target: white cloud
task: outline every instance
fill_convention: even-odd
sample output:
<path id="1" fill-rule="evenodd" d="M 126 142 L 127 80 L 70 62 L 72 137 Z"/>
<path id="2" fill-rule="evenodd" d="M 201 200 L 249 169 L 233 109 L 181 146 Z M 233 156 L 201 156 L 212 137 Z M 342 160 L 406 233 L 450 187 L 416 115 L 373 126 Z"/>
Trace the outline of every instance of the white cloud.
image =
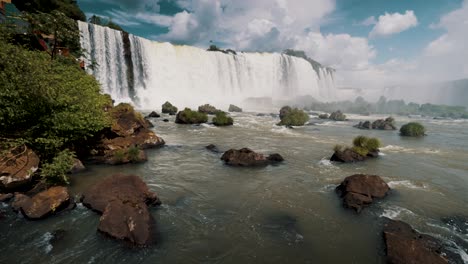
<path id="1" fill-rule="evenodd" d="M 376 21 L 375 16 L 370 16 L 372 17 L 369 17 L 362 21 L 356 24 L 358 25 L 365 26 L 369 26 L 377 24 L 377 19 Z"/>
<path id="2" fill-rule="evenodd" d="M 370 37 L 387 36 L 405 31 L 409 29 L 418 25 L 418 21 L 416 16 L 413 11 L 407 10 L 404 14 L 396 13 L 391 14 L 387 13 L 384 15 L 379 16 L 379 18 L 377 22 L 372 30 L 369 35 Z"/>

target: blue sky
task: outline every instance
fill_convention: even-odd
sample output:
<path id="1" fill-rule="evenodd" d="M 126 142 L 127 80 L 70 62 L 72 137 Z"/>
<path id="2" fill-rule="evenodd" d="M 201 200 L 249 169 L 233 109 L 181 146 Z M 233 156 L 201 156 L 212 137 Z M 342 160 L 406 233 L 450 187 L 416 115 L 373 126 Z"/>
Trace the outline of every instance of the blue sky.
<path id="1" fill-rule="evenodd" d="M 78 3 L 87 15 L 95 14 L 112 19 L 130 33 L 150 39 L 197 46 L 206 48 L 212 40 L 222 47 L 245 51 L 280 51 L 287 48 L 302 49 L 311 57 L 342 72 L 342 81 L 353 83 L 363 78 L 363 74 L 371 74 L 376 77 L 366 83 L 408 78 L 411 71 L 422 79 L 434 76 L 436 72 L 439 79 L 468 78 L 468 65 L 458 58 L 466 53 L 467 38 L 459 35 L 464 34 L 468 35 L 468 0 L 255 0 L 79 0 Z M 441 59 L 451 64 L 438 68 L 433 66 L 430 60 L 440 63 Z"/>

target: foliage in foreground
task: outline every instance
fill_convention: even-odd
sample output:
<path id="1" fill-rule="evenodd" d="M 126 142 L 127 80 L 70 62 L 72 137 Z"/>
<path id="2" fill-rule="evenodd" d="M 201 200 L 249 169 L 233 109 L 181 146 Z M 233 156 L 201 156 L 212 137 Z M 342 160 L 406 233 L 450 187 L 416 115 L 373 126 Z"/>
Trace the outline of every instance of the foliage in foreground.
<path id="1" fill-rule="evenodd" d="M 297 108 L 283 107 L 280 112 L 280 116 L 281 122 L 277 125 L 292 126 L 302 126 L 307 122 L 309 121 L 309 115 L 305 112 L 304 111 Z"/>
<path id="2" fill-rule="evenodd" d="M 424 136 L 426 131 L 425 127 L 421 124 L 417 122 L 410 122 L 410 123 L 403 125 L 400 130 L 400 134 L 403 136 L 415 137 L 419 137 Z"/>
<path id="3" fill-rule="evenodd" d="M 75 157 L 74 153 L 67 149 L 66 150 L 59 152 L 53 159 L 51 163 L 43 164 L 40 175 L 44 182 L 50 185 L 60 185 L 69 184 L 69 180 L 67 174 L 71 169 L 73 165 Z"/>
<path id="4" fill-rule="evenodd" d="M 104 109 L 108 102 L 108 98 L 100 93 L 100 87 L 98 83 L 92 76 L 88 75 L 75 64 L 61 60 L 55 60 L 51 61 L 46 53 L 31 51 L 0 41 L 0 100 L 2 104 L 0 111 L 0 134 L 10 138 L 22 138 L 41 156 L 52 157 L 61 150 L 67 147 L 71 147 L 75 144 L 80 145 L 82 141 L 87 139 L 110 124 L 108 116 Z"/>
<path id="5" fill-rule="evenodd" d="M 218 111 L 213 119 L 213 124 L 216 126 L 228 126 L 233 125 L 233 118 L 228 116 L 227 115 L 226 113 L 222 111 Z"/>
<path id="6" fill-rule="evenodd" d="M 63 13 L 68 17 L 72 19 L 77 20 L 86 21 L 86 17 L 82 10 L 79 7 L 76 0 L 12 0 L 13 4 L 21 11 L 32 13 L 41 12 L 46 13 L 50 13 L 53 11 L 59 11 Z"/>

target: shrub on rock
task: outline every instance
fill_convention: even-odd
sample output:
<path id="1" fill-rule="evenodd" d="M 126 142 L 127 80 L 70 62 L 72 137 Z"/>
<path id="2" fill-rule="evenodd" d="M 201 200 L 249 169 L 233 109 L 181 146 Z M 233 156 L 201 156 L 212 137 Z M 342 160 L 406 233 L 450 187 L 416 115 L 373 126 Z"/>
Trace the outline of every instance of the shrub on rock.
<path id="1" fill-rule="evenodd" d="M 178 112 L 176 118 L 175 122 L 179 124 L 198 124 L 205 123 L 209 120 L 207 114 L 195 111 L 193 111 L 189 108 L 186 108 L 182 111 Z"/>
<path id="2" fill-rule="evenodd" d="M 213 124 L 216 126 L 228 126 L 233 125 L 233 118 L 226 115 L 228 114 L 224 113 L 226 112 L 220 111 L 218 112 L 217 112 L 215 117 L 213 119 Z"/>
<path id="3" fill-rule="evenodd" d="M 424 136 L 426 131 L 425 127 L 421 124 L 417 122 L 410 122 L 410 123 L 403 125 L 400 130 L 400 134 L 403 136 L 415 137 L 419 137 Z"/>
<path id="4" fill-rule="evenodd" d="M 353 147 L 349 147 L 338 145 L 334 146 L 334 153 L 330 160 L 332 161 L 345 162 L 352 162 L 363 161 L 369 157 L 378 157 L 379 147 L 380 149 L 381 144 L 380 140 L 376 138 L 370 138 L 363 136 L 357 136 L 353 141 Z"/>
<path id="5" fill-rule="evenodd" d="M 162 106 L 162 113 L 173 115 L 175 115 L 176 114 L 178 110 L 177 107 L 173 106 L 170 102 L 166 101 Z"/>
<path id="6" fill-rule="evenodd" d="M 308 122 L 310 118 L 308 114 L 302 110 L 301 110 L 297 108 L 283 107 L 280 111 L 280 116 L 281 122 L 277 125 L 292 126 L 302 126 L 307 122 Z"/>

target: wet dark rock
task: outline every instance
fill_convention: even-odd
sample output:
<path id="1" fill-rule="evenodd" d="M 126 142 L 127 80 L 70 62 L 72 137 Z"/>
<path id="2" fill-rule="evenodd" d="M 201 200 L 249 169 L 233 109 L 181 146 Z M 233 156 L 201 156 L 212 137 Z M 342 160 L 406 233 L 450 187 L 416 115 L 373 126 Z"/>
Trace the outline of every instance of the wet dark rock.
<path id="1" fill-rule="evenodd" d="M 15 147 L 6 151 L 7 152 L 0 157 L 0 189 L 7 190 L 15 190 L 19 188 L 23 188 L 31 185 L 32 179 L 33 174 L 38 168 L 40 160 L 38 156 L 30 149 L 25 145 L 20 145 L 22 146 Z"/>
<path id="2" fill-rule="evenodd" d="M 262 229 L 267 233 L 273 236 L 273 238 L 280 240 L 285 240 L 289 243 L 298 243 L 303 242 L 303 238 L 301 228 L 298 221 L 296 217 L 288 213 L 282 212 L 276 213 L 267 215 L 265 220 L 261 225 Z"/>
<path id="3" fill-rule="evenodd" d="M 156 194 L 150 191 L 147 185 L 142 181 L 140 177 L 133 175 L 113 175 L 102 180 L 84 192 L 81 201 L 87 207 L 97 212 L 102 213 L 98 230 L 114 238 L 121 240 L 126 240 L 134 244 L 142 246 L 150 244 L 154 241 L 154 230 L 155 226 L 153 216 L 149 213 L 147 205 L 160 205 L 161 203 Z"/>
<path id="4" fill-rule="evenodd" d="M 219 153 L 221 152 L 216 145 L 212 144 L 208 145 L 205 147 L 205 148 L 210 151 L 215 153 Z"/>
<path id="5" fill-rule="evenodd" d="M 384 120 L 382 119 L 377 120 L 372 123 L 372 129 L 385 130 L 396 130 L 395 121 L 393 117 L 389 117 Z"/>
<path id="6" fill-rule="evenodd" d="M 263 113 L 259 113 L 255 116 L 262 117 L 266 116 L 267 115 Z"/>
<path id="7" fill-rule="evenodd" d="M 343 205 L 347 208 L 351 208 L 355 210 L 359 213 L 362 209 L 372 203 L 374 198 L 383 198 L 387 195 L 390 190 L 389 186 L 378 176 L 372 175 L 357 174 L 345 178 L 343 182 L 340 185 L 336 187 L 336 191 L 341 198 L 343 198 Z"/>
<path id="8" fill-rule="evenodd" d="M 285 106 L 281 108 L 280 111 L 279 115 L 280 119 L 283 119 L 288 113 L 292 111 L 292 108 L 289 106 Z"/>
<path id="9" fill-rule="evenodd" d="M 62 229 L 59 229 L 52 232 L 51 233 L 51 238 L 49 242 L 54 248 L 59 244 L 62 242 L 65 237 L 67 233 L 66 231 Z"/>
<path id="10" fill-rule="evenodd" d="M 158 112 L 153 111 L 146 117 L 153 118 L 159 118 L 160 116 L 160 114 L 156 113 Z"/>
<path id="11" fill-rule="evenodd" d="M 267 157 L 263 154 L 257 153 L 247 148 L 244 148 L 239 150 L 231 149 L 225 152 L 221 158 L 227 165 L 236 166 L 264 166 L 270 164 L 279 162 L 285 160 L 278 154 L 273 154 Z"/>
<path id="12" fill-rule="evenodd" d="M 56 187 L 52 187 L 31 197 L 19 193 L 15 194 L 15 198 L 12 204 L 13 209 L 17 211 L 21 211 L 26 218 L 33 219 L 41 219 L 61 211 L 68 208 L 72 202 L 74 204 L 70 196 L 67 188 L 59 186 Z"/>
<path id="13" fill-rule="evenodd" d="M 349 163 L 358 162 L 366 160 L 366 156 L 363 156 L 353 150 L 349 148 L 347 148 L 339 151 L 335 151 L 331 158 L 329 159 L 332 161 L 338 162 Z"/>
<path id="14" fill-rule="evenodd" d="M 243 111 L 242 108 L 239 107 L 232 104 L 231 103 L 228 109 L 229 112 L 241 112 Z"/>
<path id="15" fill-rule="evenodd" d="M 0 202 L 8 202 L 12 197 L 13 199 L 13 194 L 11 193 L 0 193 Z"/>
<path id="16" fill-rule="evenodd" d="M 361 129 L 371 129 L 372 127 L 372 126 L 370 121 L 366 121 L 362 122 L 358 122 L 360 123 L 354 126 L 355 127 Z"/>
<path id="17" fill-rule="evenodd" d="M 284 161 L 284 159 L 280 154 L 276 153 L 272 154 L 267 157 L 267 160 L 274 162 L 280 162 Z"/>
<path id="18" fill-rule="evenodd" d="M 459 261 L 449 261 L 444 253 L 445 250 L 441 242 L 431 236 L 424 234 L 422 234 L 413 229 L 410 225 L 404 222 L 387 219 L 387 220 L 384 226 L 383 234 L 386 246 L 387 259 L 388 263 L 396 264 L 419 263 L 444 264 L 449 263 L 456 263 Z"/>
<path id="19" fill-rule="evenodd" d="M 329 115 L 325 113 L 323 114 L 318 115 L 318 118 L 321 119 L 329 119 Z"/>
<path id="20" fill-rule="evenodd" d="M 346 119 L 346 115 L 345 115 L 339 110 L 335 112 L 334 111 L 331 115 L 330 113 L 329 119 L 336 121 L 345 121 Z"/>
<path id="21" fill-rule="evenodd" d="M 86 170 L 86 168 L 80 160 L 75 158 L 73 163 L 72 168 L 71 168 L 69 173 L 73 174 L 81 172 Z"/>
<path id="22" fill-rule="evenodd" d="M 216 113 L 220 111 L 215 107 L 211 105 L 207 104 L 203 105 L 198 107 L 198 112 L 207 114 L 211 115 L 215 115 Z"/>
<path id="23" fill-rule="evenodd" d="M 163 122 L 169 122 L 169 119 L 163 119 Z"/>

